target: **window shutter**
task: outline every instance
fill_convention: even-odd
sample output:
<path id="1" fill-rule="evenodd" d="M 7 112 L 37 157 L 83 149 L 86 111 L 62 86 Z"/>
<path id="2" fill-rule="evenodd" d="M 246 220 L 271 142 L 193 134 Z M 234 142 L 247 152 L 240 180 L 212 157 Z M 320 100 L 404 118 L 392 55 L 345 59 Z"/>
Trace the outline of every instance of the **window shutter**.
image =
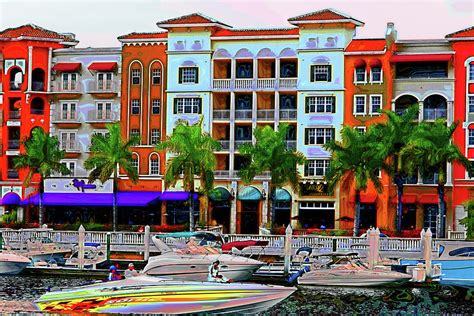
<path id="1" fill-rule="evenodd" d="M 309 174 L 308 168 L 309 170 L 308 166 L 308 162 L 307 161 L 304 165 L 304 176 L 308 176 Z"/>
<path id="2" fill-rule="evenodd" d="M 309 105 L 309 97 L 305 97 L 305 113 L 309 113 L 310 112 Z"/>
<path id="3" fill-rule="evenodd" d="M 196 99 L 198 100 L 198 114 L 201 114 L 202 112 L 202 98 L 200 98 Z"/>
<path id="4" fill-rule="evenodd" d="M 309 129 L 305 129 L 305 145 L 308 145 L 309 143 Z"/>
<path id="5" fill-rule="evenodd" d="M 174 98 L 174 114 L 177 114 L 178 112 L 178 99 L 176 98 Z"/>
<path id="6" fill-rule="evenodd" d="M 332 113 L 335 113 L 336 111 L 336 100 L 335 96 L 333 96 L 331 97 L 332 105 Z"/>
<path id="7" fill-rule="evenodd" d="M 314 71 L 315 67 L 314 65 L 310 67 L 310 82 L 315 82 L 315 75 Z"/>
<path id="8" fill-rule="evenodd" d="M 331 82 L 332 80 L 332 65 L 329 65 L 328 68 L 328 82 Z"/>
<path id="9" fill-rule="evenodd" d="M 181 84 L 182 82 L 183 68 L 180 68 L 179 71 L 179 78 L 178 83 Z"/>
<path id="10" fill-rule="evenodd" d="M 197 66 L 196 69 L 195 83 L 199 83 L 199 69 Z"/>

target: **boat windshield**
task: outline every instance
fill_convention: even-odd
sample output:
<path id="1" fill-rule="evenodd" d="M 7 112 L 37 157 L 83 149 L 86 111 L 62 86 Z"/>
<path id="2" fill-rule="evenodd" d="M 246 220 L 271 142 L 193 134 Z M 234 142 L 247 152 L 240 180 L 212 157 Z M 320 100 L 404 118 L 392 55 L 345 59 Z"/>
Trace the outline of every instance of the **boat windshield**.
<path id="1" fill-rule="evenodd" d="M 449 256 L 469 257 L 474 257 L 474 247 L 463 247 L 451 251 L 449 252 Z"/>

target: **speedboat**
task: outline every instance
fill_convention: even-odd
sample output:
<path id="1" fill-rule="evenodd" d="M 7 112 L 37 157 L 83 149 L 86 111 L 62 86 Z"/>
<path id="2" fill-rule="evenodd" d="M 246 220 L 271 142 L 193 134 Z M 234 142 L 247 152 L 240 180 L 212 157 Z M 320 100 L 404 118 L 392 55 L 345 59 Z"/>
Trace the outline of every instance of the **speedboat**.
<path id="1" fill-rule="evenodd" d="M 8 274 L 12 275 L 13 274 L 17 274 L 24 270 L 26 266 L 32 263 L 28 258 L 20 255 L 8 252 L 0 252 L 0 275 Z"/>
<path id="2" fill-rule="evenodd" d="M 363 262 L 359 259 L 356 253 L 344 254 L 340 253 L 319 254 L 319 267 L 317 260 L 313 264 L 313 270 L 304 274 L 298 278 L 298 284 L 302 285 L 321 286 L 341 286 L 364 287 L 379 286 L 391 284 L 403 283 L 409 281 L 412 277 L 411 275 L 395 271 L 389 270 L 383 267 L 376 267 L 371 269 Z"/>
<path id="3" fill-rule="evenodd" d="M 107 261 L 107 256 L 105 252 L 101 248 L 100 243 L 85 242 L 84 245 L 84 260 L 83 264 L 85 268 L 94 268 L 100 265 L 104 265 Z M 66 267 L 79 267 L 79 247 L 75 246 L 72 253 L 70 257 L 66 259 L 65 264 Z"/>
<path id="4" fill-rule="evenodd" d="M 159 256 L 150 257 L 148 263 L 143 269 L 143 273 L 154 276 L 166 277 L 179 280 L 196 281 L 207 281 L 209 268 L 216 260 L 220 260 L 220 272 L 225 278 L 235 281 L 243 281 L 247 280 L 261 267 L 266 263 L 245 257 L 227 254 L 222 254 L 212 248 L 200 246 L 195 246 L 177 251 L 173 250 L 159 238 L 152 238 L 155 245 L 161 252 Z"/>
<path id="5" fill-rule="evenodd" d="M 40 311 L 51 313 L 108 313 L 131 314 L 158 314 L 213 313 L 217 314 L 228 313 L 236 313 L 253 314 L 264 311 L 283 300 L 294 292 L 295 288 L 289 287 L 255 284 L 232 283 L 228 284 L 204 282 L 188 282 L 164 279 L 142 275 L 136 277 L 117 281 L 105 282 L 54 292 L 50 292 L 41 296 L 35 303 Z"/>

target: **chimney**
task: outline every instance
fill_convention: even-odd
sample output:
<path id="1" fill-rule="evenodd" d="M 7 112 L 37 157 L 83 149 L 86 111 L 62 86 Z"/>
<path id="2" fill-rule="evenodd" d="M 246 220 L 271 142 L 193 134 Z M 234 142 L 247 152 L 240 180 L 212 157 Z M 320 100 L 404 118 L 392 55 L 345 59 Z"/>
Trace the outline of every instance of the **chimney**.
<path id="1" fill-rule="evenodd" d="M 397 32 L 396 30 L 393 22 L 389 22 L 388 21 L 385 35 L 386 43 L 387 48 L 390 49 L 392 44 L 397 40 Z"/>

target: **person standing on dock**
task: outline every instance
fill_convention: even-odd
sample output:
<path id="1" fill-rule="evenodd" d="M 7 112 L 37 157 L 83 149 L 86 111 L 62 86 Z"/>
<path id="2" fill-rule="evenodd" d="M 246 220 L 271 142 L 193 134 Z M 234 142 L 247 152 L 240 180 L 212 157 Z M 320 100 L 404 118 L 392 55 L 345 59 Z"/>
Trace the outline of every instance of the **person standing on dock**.
<path id="1" fill-rule="evenodd" d="M 124 274 L 125 278 L 129 278 L 133 277 L 138 276 L 138 272 L 135 270 L 134 265 L 133 263 L 129 263 L 128 267 L 129 268 L 125 270 Z"/>

